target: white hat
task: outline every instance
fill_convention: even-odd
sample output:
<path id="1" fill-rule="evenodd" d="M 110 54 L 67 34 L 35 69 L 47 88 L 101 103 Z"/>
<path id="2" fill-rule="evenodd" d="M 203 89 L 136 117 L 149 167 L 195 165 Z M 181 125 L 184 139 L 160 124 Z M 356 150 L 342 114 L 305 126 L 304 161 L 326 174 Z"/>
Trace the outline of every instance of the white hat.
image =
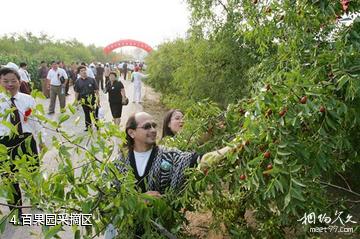
<path id="1" fill-rule="evenodd" d="M 19 68 L 16 64 L 12 62 L 8 62 L 7 65 L 4 66 L 4 67 L 13 69 L 17 71 L 19 70 Z"/>

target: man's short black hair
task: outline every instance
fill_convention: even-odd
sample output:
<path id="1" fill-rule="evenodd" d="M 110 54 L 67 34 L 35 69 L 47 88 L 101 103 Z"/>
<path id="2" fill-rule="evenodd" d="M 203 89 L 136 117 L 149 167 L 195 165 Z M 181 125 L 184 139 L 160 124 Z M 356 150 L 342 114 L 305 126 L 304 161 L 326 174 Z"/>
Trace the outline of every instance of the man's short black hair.
<path id="1" fill-rule="evenodd" d="M 117 77 L 117 73 L 114 71 L 112 71 L 108 74 L 111 75 L 111 74 L 114 75 L 116 77 Z"/>
<path id="2" fill-rule="evenodd" d="M 86 69 L 86 67 L 82 65 L 80 65 L 77 69 L 77 71 L 79 74 L 81 69 Z"/>
<path id="3" fill-rule="evenodd" d="M 20 82 L 20 76 L 18 72 L 17 71 L 17 70 L 10 68 L 4 67 L 6 68 L 1 68 L 0 71 L 0 78 L 4 75 L 6 75 L 10 73 L 15 74 L 15 75 Z"/>

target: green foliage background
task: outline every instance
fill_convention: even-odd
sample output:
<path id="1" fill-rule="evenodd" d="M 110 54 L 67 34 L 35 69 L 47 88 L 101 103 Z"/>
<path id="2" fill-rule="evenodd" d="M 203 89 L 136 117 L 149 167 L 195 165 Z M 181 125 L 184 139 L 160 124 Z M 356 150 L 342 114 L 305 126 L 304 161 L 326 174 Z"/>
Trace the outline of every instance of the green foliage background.
<path id="1" fill-rule="evenodd" d="M 66 41 L 56 40 L 45 34 L 38 36 L 33 35 L 33 34 L 29 32 L 22 35 L 14 34 L 10 35 L 6 35 L 0 38 L 0 64 L 4 65 L 11 61 L 18 65 L 22 62 L 26 62 L 28 65 L 28 70 L 34 83 L 36 88 L 40 90 L 40 84 L 38 76 L 38 67 L 43 60 L 49 63 L 54 60 L 57 61 L 63 61 L 69 65 L 73 62 L 107 62 L 112 62 L 117 53 L 111 53 L 108 55 L 104 55 L 102 47 L 97 47 L 93 45 L 86 46 L 75 39 Z"/>

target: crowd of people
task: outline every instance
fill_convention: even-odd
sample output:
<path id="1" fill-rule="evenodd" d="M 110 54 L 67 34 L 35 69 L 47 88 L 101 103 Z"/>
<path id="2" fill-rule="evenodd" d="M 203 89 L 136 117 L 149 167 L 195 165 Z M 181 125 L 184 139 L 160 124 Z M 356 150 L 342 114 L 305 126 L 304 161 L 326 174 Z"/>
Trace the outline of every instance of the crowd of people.
<path id="1" fill-rule="evenodd" d="M 120 79 L 126 80 L 126 78 L 131 79 L 134 88 L 133 103 L 142 103 L 141 98 L 141 89 L 142 81 L 148 76 L 142 73 L 142 69 L 145 67 L 145 63 L 122 62 L 118 64 L 100 63 L 90 63 L 90 64 L 74 62 L 68 66 L 62 61 L 52 61 L 49 65 L 43 60 L 38 69 L 38 78 L 41 83 L 41 90 L 44 96 L 49 99 L 48 115 L 55 114 L 56 102 L 59 98 L 60 112 L 64 111 L 66 104 L 66 96 L 70 95 L 69 91 L 70 85 L 74 86 L 75 101 L 81 103 L 85 116 L 85 132 L 91 127 L 90 114 L 94 113 L 95 120 L 97 121 L 100 104 L 99 89 L 108 94 L 110 108 L 113 118 L 114 123 L 119 125 L 121 121 L 122 107 L 127 104 L 129 100 L 126 95 L 125 88 Z M 27 64 L 22 62 L 19 67 L 11 62 L 2 67 L 14 69 L 20 74 L 20 87 L 19 92 L 30 95 L 33 83 L 27 70 Z M 88 100 L 89 97 L 93 99 Z"/>
<path id="2" fill-rule="evenodd" d="M 168 189 L 179 191 L 185 182 L 185 170 L 194 166 L 207 167 L 221 159 L 231 149 L 227 147 L 200 156 L 195 152 L 183 152 L 177 149 L 168 148 L 157 145 L 157 124 L 152 115 L 145 112 L 139 112 L 131 115 L 126 122 L 126 139 L 127 155 L 120 154 L 115 161 L 119 171 L 126 174 L 130 170 L 135 176 L 137 180 L 136 186 L 140 192 L 159 197 Z M 114 122 L 119 126 L 122 109 L 126 96 L 123 84 L 119 81 L 117 72 L 99 64 L 95 67 L 88 66 L 84 63 L 76 67 L 76 71 L 71 71 L 61 62 L 51 62 L 51 68 L 47 70 L 44 61 L 39 69 L 39 76 L 43 85 L 42 89 L 45 96 L 50 98 L 49 115 L 54 113 L 56 97 L 59 98 L 61 111 L 65 106 L 65 102 L 69 81 L 75 79 L 74 83 L 75 100 L 82 105 L 85 116 L 86 131 L 91 127 L 91 116 L 93 112 L 95 119 L 100 105 L 99 88 L 103 89 L 109 96 L 109 102 Z M 18 148 L 22 148 L 22 153 L 30 155 L 35 159 L 32 170 L 39 166 L 37 156 L 43 145 L 41 134 L 41 127 L 38 121 L 32 119 L 31 110 L 35 104 L 34 98 L 27 92 L 22 92 L 23 81 L 27 83 L 31 82 L 30 76 L 26 70 L 26 64 L 21 64 L 22 70 L 17 68 L 11 63 L 0 69 L 0 84 L 6 92 L 0 94 L 0 120 L 9 121 L 16 129 L 16 133 L 12 132 L 6 125 L 0 125 L 0 143 L 6 146 L 8 150 L 8 162 L 10 162 L 12 172 L 16 173 L 18 170 L 13 162 L 20 157 Z M 174 137 L 181 131 L 184 124 L 184 115 L 181 110 L 173 109 L 168 112 L 164 118 L 162 137 Z M 22 205 L 20 185 L 13 181 L 13 200 L 8 202 L 11 210 L 16 206 Z M 135 66 L 131 77 L 135 84 L 144 77 L 139 66 Z M 107 235 L 116 235 L 116 230 L 112 227 L 108 227 Z M 31 147 L 25 147 L 25 140 L 30 137 Z M 9 176 L 1 170 L 3 181 Z M 23 213 L 18 209 L 19 219 Z M 14 110 L 10 114 L 6 114 L 10 109 Z M 135 100 L 141 99 L 137 94 Z M 99 73 L 103 77 L 96 77 Z M 141 234 L 141 230 L 134 233 Z M 105 84 L 100 83 L 105 79 Z M 2 164 L 7 161 L 3 159 Z"/>

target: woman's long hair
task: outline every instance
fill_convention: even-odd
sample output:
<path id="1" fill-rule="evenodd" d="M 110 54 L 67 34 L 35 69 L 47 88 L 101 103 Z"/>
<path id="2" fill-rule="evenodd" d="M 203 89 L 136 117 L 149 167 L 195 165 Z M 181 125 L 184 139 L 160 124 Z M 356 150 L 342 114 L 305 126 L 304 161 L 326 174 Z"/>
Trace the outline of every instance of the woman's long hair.
<path id="1" fill-rule="evenodd" d="M 126 125 L 126 130 L 125 128 L 126 136 L 126 145 L 129 150 L 133 150 L 134 146 L 134 139 L 129 135 L 128 130 L 131 129 L 136 129 L 137 127 L 137 123 L 135 118 L 135 114 L 132 114 L 128 119 Z"/>
<path id="2" fill-rule="evenodd" d="M 171 120 L 172 115 L 176 112 L 181 112 L 182 114 L 182 111 L 178 109 L 170 109 L 166 114 L 164 118 L 163 125 L 162 138 L 166 137 L 167 136 L 174 137 L 175 135 L 171 130 L 169 126 L 168 126 Z"/>

